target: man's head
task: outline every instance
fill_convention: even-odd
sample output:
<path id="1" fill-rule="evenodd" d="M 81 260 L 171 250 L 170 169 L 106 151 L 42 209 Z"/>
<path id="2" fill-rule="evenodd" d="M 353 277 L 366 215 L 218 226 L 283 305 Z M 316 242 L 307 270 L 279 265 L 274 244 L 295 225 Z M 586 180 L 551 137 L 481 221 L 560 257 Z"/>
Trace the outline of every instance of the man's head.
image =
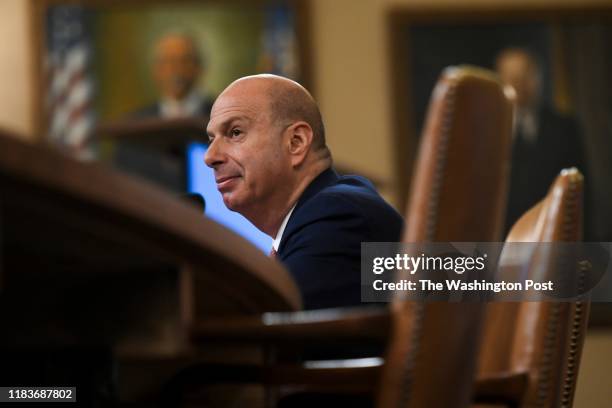
<path id="1" fill-rule="evenodd" d="M 522 108 L 533 108 L 538 104 L 540 96 L 540 86 L 541 80 L 540 68 L 536 57 L 531 53 L 525 49 L 519 48 L 507 48 L 500 53 L 496 60 L 496 69 L 503 83 L 511 85 L 516 91 L 517 105 Z"/>
<path id="2" fill-rule="evenodd" d="M 156 42 L 154 52 L 154 78 L 158 85 L 163 96 L 170 99 L 181 100 L 191 91 L 199 77 L 202 69 L 202 62 L 196 44 L 192 38 L 184 34 L 176 33 L 172 33 L 163 36 Z"/>
<path id="3" fill-rule="evenodd" d="M 218 188 L 227 207 L 242 214 L 264 232 L 274 235 L 282 216 L 314 177 L 331 165 L 331 156 L 325 142 L 324 128 L 319 110 L 311 95 L 299 84 L 286 78 L 270 75 L 257 75 L 239 79 L 228 86 L 215 101 L 207 128 L 210 144 L 205 159 L 206 164 L 214 169 Z"/>

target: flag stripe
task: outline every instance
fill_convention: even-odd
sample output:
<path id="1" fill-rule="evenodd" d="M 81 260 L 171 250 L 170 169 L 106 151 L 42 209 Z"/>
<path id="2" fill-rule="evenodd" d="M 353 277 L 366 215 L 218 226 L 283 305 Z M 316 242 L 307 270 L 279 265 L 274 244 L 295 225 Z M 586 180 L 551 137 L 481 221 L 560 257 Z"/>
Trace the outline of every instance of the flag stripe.
<path id="1" fill-rule="evenodd" d="M 85 10 L 82 6 L 72 5 L 53 6 L 47 16 L 50 30 L 46 60 L 46 70 L 48 89 L 48 97 L 47 102 L 49 122 L 49 138 L 66 152 L 77 157 L 86 157 L 91 155 L 89 143 L 92 131 L 95 124 L 95 113 L 93 108 L 94 82 L 90 67 L 91 57 L 91 47 L 87 32 L 85 17 Z"/>

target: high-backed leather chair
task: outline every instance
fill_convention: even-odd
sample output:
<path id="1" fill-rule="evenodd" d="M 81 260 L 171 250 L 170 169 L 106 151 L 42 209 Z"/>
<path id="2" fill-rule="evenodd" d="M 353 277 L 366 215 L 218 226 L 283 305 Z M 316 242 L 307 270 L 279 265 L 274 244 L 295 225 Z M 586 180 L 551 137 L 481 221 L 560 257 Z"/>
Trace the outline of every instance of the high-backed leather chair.
<path id="1" fill-rule="evenodd" d="M 387 310 L 367 309 L 314 311 L 284 314 L 268 314 L 259 319 L 240 318 L 221 321 L 203 321 L 193 327 L 191 336 L 198 345 L 216 341 L 233 341 L 296 346 L 300 344 L 337 344 L 379 342 L 387 343 L 384 364 L 376 363 L 347 368 L 345 364 L 293 366 L 281 365 L 261 368 L 209 366 L 204 377 L 202 370 L 194 371 L 191 377 L 212 382 L 220 378 L 243 382 L 259 381 L 271 385 L 306 385 L 308 391 L 329 392 L 373 393 L 378 407 L 460 407 L 469 405 L 474 374 L 478 335 L 481 322 L 483 304 L 451 304 L 410 302 L 399 298 L 394 300 Z M 445 70 L 433 92 L 407 210 L 407 227 L 403 238 L 404 242 L 445 241 L 499 241 L 502 227 L 509 161 L 512 115 L 512 103 L 493 74 L 477 68 L 460 67 Z"/>
<path id="2" fill-rule="evenodd" d="M 512 107 L 511 101 L 493 75 L 483 70 L 470 67 L 446 69 L 433 92 L 416 165 L 406 215 L 407 226 L 403 242 L 495 241 L 500 239 L 505 207 L 511 136 Z M 397 382 L 398 386 L 384 390 L 379 397 L 382 406 L 393 406 L 403 388 L 398 382 L 411 383 L 410 406 L 460 406 L 468 404 L 473 376 L 478 334 L 484 305 L 479 303 L 437 303 L 393 302 L 391 309 L 393 333 L 383 373 L 383 382 Z M 415 354 L 415 377 L 406 372 L 405 360 L 395 356 L 409 356 Z M 445 392 L 432 393 L 433 389 L 441 387 Z M 421 336 L 413 334 L 422 330 Z"/>
<path id="3" fill-rule="evenodd" d="M 477 400 L 499 402 L 526 407 L 568 407 L 572 405 L 581 352 L 588 318 L 589 304 L 588 299 L 572 302 L 502 302 L 489 304 L 487 314 L 479 365 L 479 382 L 476 394 Z M 522 216 L 515 224 L 507 238 L 507 242 L 576 242 L 582 240 L 582 209 L 583 177 L 577 169 L 563 170 L 554 182 L 545 198 Z M 529 266 L 537 261 L 540 270 L 554 268 L 553 264 L 541 265 L 554 259 L 547 257 L 533 257 L 526 260 Z M 503 269 L 504 262 L 503 257 L 500 263 Z"/>

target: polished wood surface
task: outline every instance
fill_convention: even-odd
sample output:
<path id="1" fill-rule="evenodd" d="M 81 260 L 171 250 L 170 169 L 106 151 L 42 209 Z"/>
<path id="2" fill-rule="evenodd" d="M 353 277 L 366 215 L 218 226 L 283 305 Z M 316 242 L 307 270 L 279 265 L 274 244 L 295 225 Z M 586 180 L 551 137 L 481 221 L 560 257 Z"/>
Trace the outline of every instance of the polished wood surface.
<path id="1" fill-rule="evenodd" d="M 77 162 L 45 147 L 25 144 L 14 135 L 1 131 L 0 138 L 0 322 L 4 330 L 0 340 L 0 354 L 13 356 L 11 365 L 5 359 L 0 374 L 2 379 L 14 378 L 17 370 L 23 372 L 22 385 L 37 380 L 36 373 L 48 372 L 41 381 L 52 384 L 67 371 L 79 385 L 85 403 L 104 400 L 105 396 L 96 394 L 102 380 L 115 386 L 114 400 L 151 406 L 166 382 L 185 366 L 204 361 L 262 361 L 259 347 L 242 348 L 217 345 L 201 348 L 193 346 L 188 333 L 193 321 L 205 322 L 212 317 L 258 315 L 264 312 L 300 310 L 300 293 L 286 270 L 244 239 L 205 217 L 196 207 L 165 191 L 99 164 Z M 49 371 L 48 365 L 60 351 L 69 357 Z M 78 357 L 70 350 L 83 350 L 83 357 Z M 112 361 L 114 372 L 104 370 Z"/>
<path id="2" fill-rule="evenodd" d="M 191 329 L 191 336 L 194 341 L 213 342 L 248 342 L 264 344 L 281 344 L 290 342 L 296 346 L 311 345 L 320 345 L 357 343 L 361 344 L 369 342 L 376 343 L 384 342 L 387 338 L 390 324 L 388 310 L 379 307 L 367 308 L 330 309 L 284 313 L 269 313 L 259 316 L 235 318 L 229 320 L 213 319 L 194 323 Z"/>

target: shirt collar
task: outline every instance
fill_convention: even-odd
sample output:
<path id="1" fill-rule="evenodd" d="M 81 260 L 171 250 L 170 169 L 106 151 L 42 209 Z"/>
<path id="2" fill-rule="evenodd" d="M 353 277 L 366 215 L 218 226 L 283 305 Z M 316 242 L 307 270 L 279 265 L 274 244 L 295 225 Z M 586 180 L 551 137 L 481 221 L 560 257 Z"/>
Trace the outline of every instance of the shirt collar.
<path id="1" fill-rule="evenodd" d="M 285 228 L 292 213 L 296 206 L 295 203 L 294 205 L 287 214 L 284 219 L 281 225 L 273 242 L 273 247 L 274 251 L 278 252 L 278 251 L 282 238 Z"/>
<path id="2" fill-rule="evenodd" d="M 517 108 L 515 112 L 513 123 L 514 130 L 513 135 L 514 139 L 519 133 L 524 140 L 530 143 L 536 143 L 538 136 L 538 129 L 539 127 L 537 111 L 533 109 L 525 108 Z"/>
<path id="3" fill-rule="evenodd" d="M 193 116 L 197 115 L 203 100 L 201 95 L 197 91 L 193 90 L 182 100 L 162 99 L 160 108 L 162 117 L 169 118 L 178 117 Z"/>

